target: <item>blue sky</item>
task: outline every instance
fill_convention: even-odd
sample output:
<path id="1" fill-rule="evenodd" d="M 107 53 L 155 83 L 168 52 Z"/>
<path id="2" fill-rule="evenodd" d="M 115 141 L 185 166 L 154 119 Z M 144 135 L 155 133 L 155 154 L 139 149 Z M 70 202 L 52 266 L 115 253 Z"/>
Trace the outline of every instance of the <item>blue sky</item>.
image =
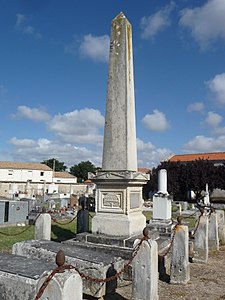
<path id="1" fill-rule="evenodd" d="M 83 160 L 91 160 L 96 166 L 101 166 L 105 108 L 106 100 L 109 44 L 111 21 L 122 10 L 132 25 L 133 34 L 134 68 L 138 156 L 138 166 L 151 168 L 172 154 L 225 151 L 225 0 L 181 0 L 177 1 L 147 0 L 107 0 L 84 1 L 68 0 L 0 0 L 0 160 L 9 161 L 37 162 L 54 157 L 64 162 L 69 167 Z"/>

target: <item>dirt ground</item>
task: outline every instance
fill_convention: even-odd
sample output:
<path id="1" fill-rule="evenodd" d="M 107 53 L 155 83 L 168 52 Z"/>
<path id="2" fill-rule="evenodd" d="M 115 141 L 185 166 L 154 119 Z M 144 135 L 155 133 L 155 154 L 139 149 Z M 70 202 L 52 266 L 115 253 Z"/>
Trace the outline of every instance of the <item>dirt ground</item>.
<path id="1" fill-rule="evenodd" d="M 225 299 L 225 246 L 221 246 L 219 251 L 214 251 L 209 252 L 209 259 L 207 264 L 203 264 L 193 263 L 190 264 L 191 276 L 191 280 L 185 285 L 173 285 L 165 282 L 159 281 L 159 300 L 176 300 L 180 299 L 185 300 L 214 300 Z M 127 282 L 127 286 L 117 288 L 117 293 L 118 294 L 106 299 L 113 300 L 126 300 L 131 299 L 132 283 Z"/>

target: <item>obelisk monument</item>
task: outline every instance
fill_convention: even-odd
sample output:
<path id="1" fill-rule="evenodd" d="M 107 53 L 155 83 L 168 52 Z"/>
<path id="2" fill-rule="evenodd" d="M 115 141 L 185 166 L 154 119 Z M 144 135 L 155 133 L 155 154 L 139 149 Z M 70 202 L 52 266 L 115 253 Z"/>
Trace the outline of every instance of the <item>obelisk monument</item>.
<path id="1" fill-rule="evenodd" d="M 119 13 L 112 22 L 110 45 L 110 50 L 108 72 L 108 85 L 107 94 L 103 154 L 102 171 L 91 179 L 97 184 L 96 193 L 96 215 L 92 221 L 92 233 L 98 233 L 115 236 L 132 236 L 141 233 L 146 224 L 146 219 L 142 213 L 142 187 L 148 179 L 148 175 L 137 172 L 136 124 L 135 117 L 134 83 L 133 68 L 132 33 L 131 25 L 123 13 Z"/>

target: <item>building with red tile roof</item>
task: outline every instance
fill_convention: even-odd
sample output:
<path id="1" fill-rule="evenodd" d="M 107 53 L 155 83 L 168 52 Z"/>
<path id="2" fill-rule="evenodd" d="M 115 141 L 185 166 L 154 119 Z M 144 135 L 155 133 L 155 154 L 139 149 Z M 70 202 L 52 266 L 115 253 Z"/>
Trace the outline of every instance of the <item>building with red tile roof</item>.
<path id="1" fill-rule="evenodd" d="M 174 155 L 169 158 L 168 161 L 173 162 L 189 162 L 197 160 L 207 160 L 212 162 L 215 164 L 220 164 L 225 163 L 225 152 L 214 152 L 210 153 L 202 153 L 188 154 L 184 154 Z"/>
<path id="2" fill-rule="evenodd" d="M 151 170 L 147 168 L 138 168 L 138 172 L 145 173 L 146 174 L 150 174 Z"/>

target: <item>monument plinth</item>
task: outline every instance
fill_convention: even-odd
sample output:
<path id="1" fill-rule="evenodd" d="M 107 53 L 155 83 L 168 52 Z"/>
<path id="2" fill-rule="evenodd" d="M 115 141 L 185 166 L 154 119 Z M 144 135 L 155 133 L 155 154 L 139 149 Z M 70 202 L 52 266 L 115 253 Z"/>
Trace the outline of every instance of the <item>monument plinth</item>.
<path id="1" fill-rule="evenodd" d="M 149 175 L 137 172 L 136 122 L 135 117 L 134 83 L 133 68 L 132 33 L 131 25 L 122 12 L 112 21 L 108 75 L 108 83 L 106 107 L 102 169 L 96 176 L 90 178 L 97 184 L 96 193 L 96 215 L 92 221 L 92 233 L 98 233 L 116 236 L 130 236 L 140 234 L 146 225 L 146 219 L 142 213 L 142 187 L 149 179 Z"/>
<path id="2" fill-rule="evenodd" d="M 158 175 L 158 192 L 153 195 L 153 217 L 150 221 L 149 224 L 149 228 L 152 229 L 158 230 L 161 234 L 166 234 L 168 233 L 170 235 L 172 227 L 172 196 L 170 196 L 167 190 L 167 170 L 163 169 L 160 169 Z"/>

